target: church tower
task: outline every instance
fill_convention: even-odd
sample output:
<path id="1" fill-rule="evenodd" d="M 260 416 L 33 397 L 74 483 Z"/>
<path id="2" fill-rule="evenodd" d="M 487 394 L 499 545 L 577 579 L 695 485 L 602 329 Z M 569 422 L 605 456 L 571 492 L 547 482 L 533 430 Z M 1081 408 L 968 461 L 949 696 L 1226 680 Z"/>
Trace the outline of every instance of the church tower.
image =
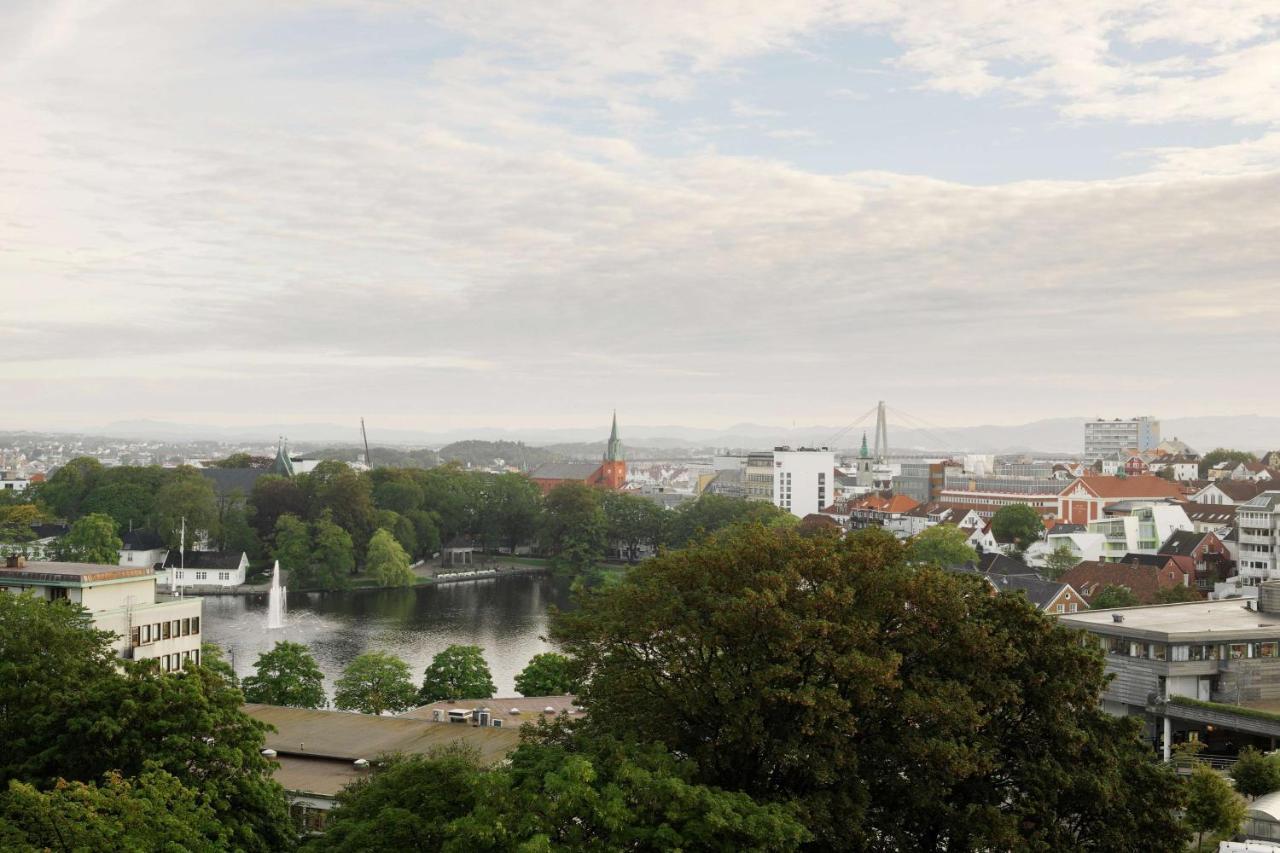
<path id="1" fill-rule="evenodd" d="M 626 483 L 626 464 L 623 458 L 622 444 L 618 435 L 616 409 L 613 416 L 612 428 L 599 474 L 600 484 L 606 488 L 617 491 Z"/>

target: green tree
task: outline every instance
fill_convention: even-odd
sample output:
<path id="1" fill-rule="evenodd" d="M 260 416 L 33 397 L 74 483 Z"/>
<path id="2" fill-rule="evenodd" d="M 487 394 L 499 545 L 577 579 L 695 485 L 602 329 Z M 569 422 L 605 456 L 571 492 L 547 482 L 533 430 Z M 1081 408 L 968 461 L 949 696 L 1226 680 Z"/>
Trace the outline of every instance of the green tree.
<path id="1" fill-rule="evenodd" d="M 74 519 L 79 517 L 81 513 L 80 505 L 95 487 L 103 475 L 103 467 L 98 460 L 88 457 L 77 457 L 55 471 L 45 483 L 38 485 L 36 493 L 37 499 L 48 508 L 53 515 L 66 519 Z"/>
<path id="2" fill-rule="evenodd" d="M 326 703 L 322 673 L 306 646 L 288 641 L 279 641 L 273 649 L 260 655 L 255 664 L 255 674 L 244 678 L 242 685 L 245 701 L 274 705 L 304 708 L 323 708 Z"/>
<path id="3" fill-rule="evenodd" d="M 217 535 L 216 526 L 218 516 L 217 501 L 212 482 L 190 467 L 184 466 L 177 469 L 156 494 L 155 530 L 172 549 L 180 544 L 184 519 L 188 548 L 193 543 L 195 534 L 199 531 Z"/>
<path id="4" fill-rule="evenodd" d="M 570 694 L 577 690 L 578 685 L 573 676 L 571 662 L 566 656 L 552 652 L 535 654 L 527 666 L 515 678 L 515 689 L 523 696 L 548 696 Z"/>
<path id="5" fill-rule="evenodd" d="M 1182 790 L 1173 771 L 1151 763 L 1135 721 L 1104 714 L 1098 701 L 1106 679 L 1101 656 L 1020 596 L 991 596 L 982 579 L 907 564 L 905 548 L 884 530 L 868 530 L 841 540 L 757 526 L 730 530 L 695 548 L 663 554 L 634 568 L 615 586 L 585 595 L 578 610 L 556 614 L 551 633 L 575 662 L 587 731 L 662 745 L 696 766 L 695 781 L 793 807 L 822 849 L 951 850 L 1001 849 L 1166 851 L 1180 849 L 1187 835 L 1175 816 Z"/>
<path id="6" fill-rule="evenodd" d="M 402 660 L 385 652 L 375 651 L 360 655 L 349 664 L 335 683 L 334 704 L 338 709 L 359 711 L 368 714 L 379 715 L 386 711 L 399 712 L 414 707 L 417 693 L 412 683 L 409 666 Z"/>
<path id="7" fill-rule="evenodd" d="M 713 494 L 703 494 L 693 501 L 682 504 L 676 511 L 667 531 L 667 543 L 673 547 L 681 547 L 698 542 L 715 533 L 731 526 L 758 523 L 768 526 L 792 526 L 797 522 L 794 516 L 771 503 Z"/>
<path id="8" fill-rule="evenodd" d="M 60 559 L 77 562 L 117 565 L 120 560 L 119 551 L 123 544 L 116 532 L 116 524 L 110 516 L 95 513 L 83 517 L 73 523 L 68 533 L 59 540 L 56 546 Z"/>
<path id="9" fill-rule="evenodd" d="M 1263 753 L 1251 747 L 1247 747 L 1240 752 L 1237 762 L 1229 771 L 1237 792 L 1251 799 L 1268 794 L 1280 789 L 1280 754 L 1272 753 Z"/>
<path id="10" fill-rule="evenodd" d="M 1181 584 L 1159 589 L 1155 594 L 1155 602 L 1160 604 L 1178 603 L 1203 600 L 1196 588 Z"/>
<path id="11" fill-rule="evenodd" d="M 1199 464 L 1199 473 L 1201 478 L 1208 477 L 1208 471 L 1222 462 L 1245 463 L 1252 463 L 1258 461 L 1256 456 L 1250 452 L 1218 447 L 1212 450 L 1202 457 Z"/>
<path id="12" fill-rule="evenodd" d="M 349 534 L 326 517 L 319 520 L 313 526 L 314 549 L 311 556 L 310 564 L 313 570 L 313 582 L 319 589 L 336 590 L 346 589 L 350 584 L 350 577 L 355 568 L 354 545 Z"/>
<path id="13" fill-rule="evenodd" d="M 614 544 L 625 559 L 632 561 L 636 559 L 642 546 L 652 543 L 655 531 L 662 527 L 667 510 L 650 500 L 636 495 L 609 492 L 604 494 L 603 505 L 608 540 Z"/>
<path id="14" fill-rule="evenodd" d="M 417 556 L 427 558 L 439 551 L 441 544 L 438 520 L 438 516 L 433 512 L 422 510 L 414 510 L 404 516 L 413 524 L 418 548 Z"/>
<path id="15" fill-rule="evenodd" d="M 306 496 L 298 479 L 268 474 L 259 477 L 255 482 L 248 503 L 252 507 L 251 520 L 260 538 L 264 541 L 268 541 L 272 538 L 279 517 L 286 514 L 301 518 L 305 517 L 307 512 Z"/>
<path id="16" fill-rule="evenodd" d="M 50 790 L 42 791 L 29 784 L 12 780 L 7 791 L 0 794 L 0 847 L 6 850 L 104 851 L 109 850 L 148 851 L 156 850 L 215 851 L 228 849 L 228 840 L 213 809 L 197 790 L 185 787 L 175 777 L 163 771 L 149 771 L 131 779 L 111 771 L 98 783 L 69 782 L 59 779 Z"/>
<path id="17" fill-rule="evenodd" d="M 307 497 L 308 519 L 318 519 L 328 512 L 332 520 L 350 534 L 357 552 L 365 548 L 373 531 L 374 510 L 371 479 L 357 472 L 345 463 L 334 460 L 321 461 L 311 472 L 297 479 L 303 480 L 303 489 Z"/>
<path id="18" fill-rule="evenodd" d="M 435 513 L 441 541 L 446 542 L 459 535 L 471 532 L 474 528 L 475 513 L 478 503 L 476 478 L 464 471 L 454 462 L 430 470 L 415 472 L 417 481 L 423 492 L 422 509 Z"/>
<path id="19" fill-rule="evenodd" d="M 421 487 L 411 479 L 406 478 L 383 482 L 375 486 L 372 495 L 375 506 L 379 509 L 391 510 L 402 515 L 421 508 L 423 501 L 423 492 Z"/>
<path id="20" fill-rule="evenodd" d="M 223 512 L 218 525 L 218 545 L 221 550 L 246 553 L 251 560 L 260 559 L 264 554 L 262 543 L 249 519 L 249 510 L 243 506 L 229 507 Z"/>
<path id="21" fill-rule="evenodd" d="M 220 677 L 230 686 L 234 687 L 239 684 L 233 668 L 226 658 L 220 646 L 210 642 L 202 642 L 201 649 L 200 665 L 211 673 Z"/>
<path id="22" fill-rule="evenodd" d="M 1109 584 L 1093 595 L 1089 602 L 1091 610 L 1138 606 L 1140 602 L 1138 598 L 1129 587 L 1123 585 Z"/>
<path id="23" fill-rule="evenodd" d="M 312 564 L 313 545 L 307 524 L 301 519 L 290 514 L 280 515 L 277 520 L 273 536 L 272 557 L 280 563 L 281 568 L 289 573 L 288 584 L 297 590 L 313 588 L 316 584 L 316 573 Z"/>
<path id="24" fill-rule="evenodd" d="M 567 481 L 552 487 L 544 501 L 542 545 L 553 556 L 553 565 L 559 570 L 574 575 L 586 575 L 603 558 L 607 525 L 599 491 L 581 482 Z"/>
<path id="25" fill-rule="evenodd" d="M 425 704 L 445 699 L 485 699 L 493 697 L 496 688 L 482 650 L 479 646 L 453 644 L 435 655 L 425 671 L 418 701 Z"/>
<path id="26" fill-rule="evenodd" d="M 148 527 L 155 512 L 156 487 L 140 482 L 118 479 L 113 482 L 104 482 L 86 496 L 81 505 L 82 513 L 102 513 L 111 516 L 120 530 Z M 115 474 L 122 469 L 112 469 L 108 474 Z"/>
<path id="27" fill-rule="evenodd" d="M 968 544 L 968 536 L 964 531 L 953 525 L 939 524 L 926 529 L 912 538 L 909 544 L 909 559 L 914 563 L 945 567 L 977 562 L 978 558 L 977 552 Z"/>
<path id="28" fill-rule="evenodd" d="M 503 473 L 494 478 L 488 498 L 490 506 L 491 532 L 493 537 L 504 544 L 512 554 L 519 545 L 530 541 L 537 533 L 541 515 L 542 492 L 526 475 L 517 473 Z"/>
<path id="29" fill-rule="evenodd" d="M 1045 577 L 1055 580 L 1080 563 L 1082 559 L 1076 555 L 1069 545 L 1064 543 L 1058 545 L 1045 557 L 1043 573 Z"/>
<path id="30" fill-rule="evenodd" d="M 993 536 L 1000 542 L 1012 542 L 1019 553 L 1024 552 L 1033 543 L 1039 540 L 1044 532 L 1043 522 L 1038 512 L 1027 504 L 1018 503 L 1004 506 L 997 510 L 992 517 L 991 528 Z"/>
<path id="31" fill-rule="evenodd" d="M 1186 793 L 1187 799 L 1184 819 L 1188 828 L 1197 835 L 1196 850 L 1201 849 L 1205 832 L 1223 836 L 1230 836 L 1238 830 L 1247 813 L 1247 805 L 1226 779 L 1204 764 L 1194 765 L 1190 777 L 1186 783 Z"/>
<path id="32" fill-rule="evenodd" d="M 380 528 L 370 539 L 365 568 L 368 574 L 375 579 L 380 586 L 412 586 L 415 582 L 415 577 L 411 569 L 408 555 L 390 532 Z"/>
<path id="33" fill-rule="evenodd" d="M 412 555 L 418 553 L 417 533 L 412 521 L 394 511 L 385 509 L 375 511 L 375 528 L 384 529 L 392 533 L 395 538 L 407 554 Z"/>

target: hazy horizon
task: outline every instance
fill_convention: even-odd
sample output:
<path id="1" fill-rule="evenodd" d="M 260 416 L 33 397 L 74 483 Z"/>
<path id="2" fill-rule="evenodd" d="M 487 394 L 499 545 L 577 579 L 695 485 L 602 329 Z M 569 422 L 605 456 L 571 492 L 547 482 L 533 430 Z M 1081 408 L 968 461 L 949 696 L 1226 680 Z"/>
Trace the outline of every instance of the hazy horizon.
<path id="1" fill-rule="evenodd" d="M 582 428 L 605 423 L 615 407 L 626 425 L 847 424 L 880 399 L 938 426 L 1021 423 L 1063 416 L 1201 416 L 1239 412 L 1280 417 L 1274 382 L 1280 314 L 1280 15 L 1274 4 L 1244 2 L 1210 15 L 1199 4 L 917 3 L 790 2 L 631 4 L 339 0 L 297 5 L 230 0 L 214 5 L 19 0 L 8 8 L 0 47 L 0 281 L 9 306 L 0 323 L 5 426 L 84 429 L 139 418 L 210 425 L 375 422 L 387 429 Z"/>

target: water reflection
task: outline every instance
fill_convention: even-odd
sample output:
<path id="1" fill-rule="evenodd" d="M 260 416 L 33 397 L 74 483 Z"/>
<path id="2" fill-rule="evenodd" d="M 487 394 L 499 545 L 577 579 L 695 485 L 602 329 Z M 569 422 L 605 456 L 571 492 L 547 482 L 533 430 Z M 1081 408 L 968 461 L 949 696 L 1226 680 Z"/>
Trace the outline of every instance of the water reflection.
<path id="1" fill-rule="evenodd" d="M 410 589 L 339 593 L 289 593 L 285 628 L 268 631 L 266 627 L 267 596 L 209 596 L 204 599 L 205 638 L 229 651 L 239 676 L 250 674 L 258 655 L 285 639 L 307 645 L 326 677 L 326 692 L 332 696 L 332 682 L 355 656 L 370 650 L 388 651 L 409 662 L 416 683 L 432 656 L 454 642 L 482 646 L 500 696 L 514 695 L 514 678 L 534 654 L 554 648 L 541 638 L 547 631 L 547 609 L 551 604 L 563 609 L 570 606 L 569 583 L 564 579 L 534 576 L 517 576 Z"/>

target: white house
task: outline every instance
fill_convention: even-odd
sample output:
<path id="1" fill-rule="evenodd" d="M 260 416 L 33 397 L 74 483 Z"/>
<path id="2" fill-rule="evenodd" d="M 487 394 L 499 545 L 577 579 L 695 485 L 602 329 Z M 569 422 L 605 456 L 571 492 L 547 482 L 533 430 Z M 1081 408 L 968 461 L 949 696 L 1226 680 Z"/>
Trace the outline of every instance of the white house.
<path id="1" fill-rule="evenodd" d="M 160 537 L 148 531 L 134 530 L 125 533 L 121 536 L 122 546 L 119 551 L 119 565 L 151 568 L 162 567 L 166 559 L 169 550 Z"/>
<path id="2" fill-rule="evenodd" d="M 234 587 L 244 583 L 249 562 L 246 553 L 240 552 L 194 551 L 183 554 L 176 550 L 169 552 L 164 565 L 170 585 L 175 588 L 192 587 Z"/>

